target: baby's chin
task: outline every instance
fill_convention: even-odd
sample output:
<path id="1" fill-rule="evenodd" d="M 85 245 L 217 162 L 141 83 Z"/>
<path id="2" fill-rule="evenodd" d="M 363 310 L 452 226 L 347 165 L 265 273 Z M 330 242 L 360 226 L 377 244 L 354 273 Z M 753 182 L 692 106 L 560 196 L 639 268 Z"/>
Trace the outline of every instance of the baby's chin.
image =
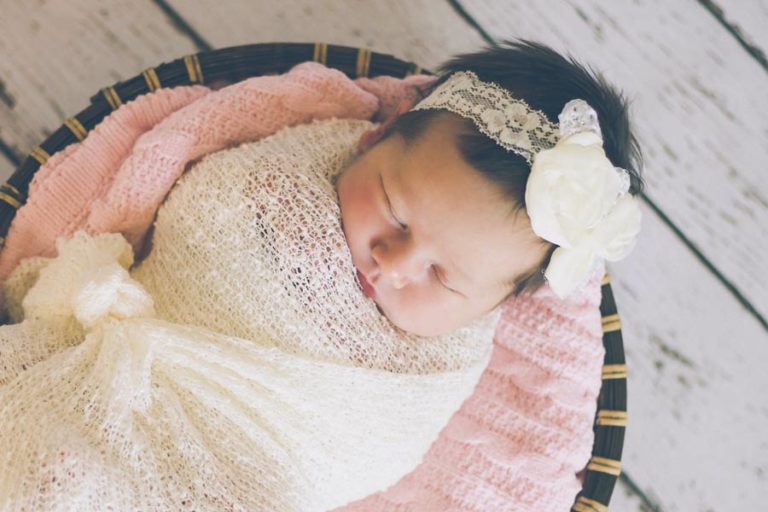
<path id="1" fill-rule="evenodd" d="M 427 337 L 433 337 L 440 336 L 449 331 L 437 328 L 433 329 L 414 328 L 411 326 L 403 325 L 396 320 L 393 316 L 387 314 L 379 304 L 374 301 L 374 303 L 379 312 L 383 316 L 398 330 L 404 333 L 412 336 Z"/>
<path id="2" fill-rule="evenodd" d="M 386 317 L 389 321 L 395 325 L 397 325 L 396 324 L 383 309 L 376 299 L 371 298 L 366 296 L 367 299 L 371 300 L 378 311 L 382 316 Z"/>
<path id="3" fill-rule="evenodd" d="M 372 301 L 374 305 L 380 314 L 384 317 L 394 326 L 400 330 L 407 333 L 413 334 L 409 330 L 398 324 L 398 322 L 384 310 L 382 306 L 379 304 L 378 300 L 369 297 L 365 297 Z"/>

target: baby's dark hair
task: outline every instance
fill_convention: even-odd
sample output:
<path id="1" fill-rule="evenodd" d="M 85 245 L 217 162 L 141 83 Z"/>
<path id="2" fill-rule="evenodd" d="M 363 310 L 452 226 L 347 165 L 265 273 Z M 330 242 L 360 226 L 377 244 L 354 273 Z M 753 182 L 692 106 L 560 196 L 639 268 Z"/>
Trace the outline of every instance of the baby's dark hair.
<path id="1" fill-rule="evenodd" d="M 540 43 L 521 39 L 504 41 L 496 47 L 487 47 L 477 52 L 457 55 L 439 66 L 436 72 L 437 80 L 421 92 L 423 98 L 457 71 L 474 71 L 482 81 L 493 82 L 506 89 L 515 97 L 522 99 L 532 108 L 544 112 L 550 121 L 557 123 L 559 113 L 568 101 L 578 98 L 585 100 L 597 113 L 604 141 L 603 148 L 613 165 L 626 169 L 630 176 L 630 194 L 639 195 L 645 186 L 640 173 L 642 157 L 639 145 L 630 128 L 627 99 L 606 82 L 601 74 L 576 62 L 570 55 L 567 59 L 552 49 Z M 478 130 L 471 119 L 462 118 L 463 130 L 458 139 L 458 148 L 464 159 L 501 190 L 512 205 L 511 213 L 515 214 L 525 207 L 525 192 L 530 166 L 524 158 L 499 146 L 495 141 Z M 402 135 L 408 146 L 416 141 L 426 130 L 432 120 L 447 111 L 427 109 L 406 112 L 398 117 L 382 134 L 382 140 L 394 134 Z M 548 246 L 545 256 L 537 265 L 520 275 L 511 277 L 506 283 L 509 293 L 499 304 L 512 296 L 516 297 L 523 293 L 533 293 L 545 283 L 544 273 L 553 253 L 558 246 L 541 238 L 540 243 Z"/>

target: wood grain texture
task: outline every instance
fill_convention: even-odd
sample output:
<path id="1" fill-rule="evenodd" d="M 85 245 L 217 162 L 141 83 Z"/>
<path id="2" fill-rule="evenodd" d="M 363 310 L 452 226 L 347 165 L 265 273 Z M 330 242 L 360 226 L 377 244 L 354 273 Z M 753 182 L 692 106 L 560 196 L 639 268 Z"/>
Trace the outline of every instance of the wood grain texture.
<path id="1" fill-rule="evenodd" d="M 0 19 L 0 137 L 20 159 L 62 124 L 64 119 L 77 113 L 89 104 L 89 97 L 103 87 L 140 73 L 143 69 L 197 50 L 186 35 L 180 33 L 151 0 L 97 2 L 89 0 L 52 0 L 45 2 L 3 1 Z"/>
<path id="2" fill-rule="evenodd" d="M 15 170 L 15 165 L 9 160 L 3 156 L 0 156 L 0 181 L 5 182 Z"/>
<path id="3" fill-rule="evenodd" d="M 764 318 L 768 316 L 768 258 L 761 257 L 768 249 L 768 179 L 765 173 L 768 149 L 768 74 L 708 12 L 693 0 L 670 2 L 658 0 L 607 3 L 598 1 L 508 2 L 501 0 L 474 0 L 465 4 L 466 10 L 496 38 L 515 36 L 537 39 L 596 67 L 632 99 L 632 112 L 646 157 L 647 194 L 671 221 L 726 278 L 735 285 Z"/>
<path id="4" fill-rule="evenodd" d="M 726 23 L 732 26 L 747 43 L 762 53 L 764 57 L 768 57 L 768 1 L 764 0 L 713 0 L 712 3 L 719 8 Z"/>
<path id="5" fill-rule="evenodd" d="M 645 224 L 635 251 L 623 261 L 608 265 L 621 320 L 628 368 L 628 424 L 621 465 L 651 500 L 659 503 L 663 511 L 722 510 L 759 510 L 763 507 L 768 480 L 768 403 L 764 391 L 768 385 L 768 373 L 763 370 L 763 362 L 768 360 L 768 336 L 763 328 L 740 304 L 724 291 L 718 280 L 645 208 L 643 212 Z"/>
<path id="6" fill-rule="evenodd" d="M 609 508 L 609 512 L 657 512 L 657 510 L 650 508 L 633 492 L 625 488 L 620 481 L 618 482 L 612 494 Z"/>
<path id="7" fill-rule="evenodd" d="M 243 1 L 222 3 L 211 0 L 170 0 L 169 4 L 200 34 L 215 47 L 220 47 L 263 42 L 322 42 L 359 47 L 367 47 L 379 52 L 392 54 L 402 59 L 419 63 L 422 67 L 433 68 L 452 53 L 478 48 L 484 44 L 482 38 L 467 26 L 447 2 L 430 0 L 400 0 L 387 2 L 344 0 L 326 0 L 320 3 L 307 0 L 286 0 L 279 2 L 249 2 Z"/>

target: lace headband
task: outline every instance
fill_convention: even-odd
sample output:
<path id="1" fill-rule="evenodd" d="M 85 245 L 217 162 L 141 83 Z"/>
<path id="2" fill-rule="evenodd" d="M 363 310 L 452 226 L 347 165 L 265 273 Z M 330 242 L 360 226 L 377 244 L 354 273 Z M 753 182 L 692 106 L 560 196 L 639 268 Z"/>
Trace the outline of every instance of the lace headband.
<path id="1" fill-rule="evenodd" d="M 525 193 L 526 210 L 536 235 L 559 246 L 553 253 L 544 275 L 553 292 L 562 299 L 584 286 L 603 260 L 616 261 L 624 259 L 634 247 L 641 225 L 641 215 L 638 200 L 628 193 L 630 185 L 629 172 L 619 167 L 614 167 L 605 155 L 601 130 L 596 112 L 585 100 L 575 99 L 567 102 L 558 117 L 559 125 L 552 124 L 543 112 L 533 109 L 526 103 L 495 83 L 482 81 L 471 71 L 455 72 L 410 110 L 445 109 L 472 120 L 479 130 L 504 148 L 522 156 L 531 166 Z"/>

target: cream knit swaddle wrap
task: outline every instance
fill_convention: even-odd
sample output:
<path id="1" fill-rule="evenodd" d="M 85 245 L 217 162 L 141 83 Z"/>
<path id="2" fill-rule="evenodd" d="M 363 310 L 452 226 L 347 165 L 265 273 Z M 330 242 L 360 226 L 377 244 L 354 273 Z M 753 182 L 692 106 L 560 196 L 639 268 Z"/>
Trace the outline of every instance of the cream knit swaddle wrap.
<path id="1" fill-rule="evenodd" d="M 329 510 L 392 485 L 416 466 L 451 416 L 471 394 L 490 357 L 499 308 L 469 326 L 439 337 L 415 337 L 394 327 L 360 291 L 340 222 L 340 212 L 332 179 L 354 155 L 360 134 L 373 126 L 369 121 L 332 119 L 286 128 L 263 140 L 205 156 L 180 179 L 158 212 L 150 255 L 128 275 L 134 255 L 119 234 L 89 236 L 82 232 L 58 243 L 59 257 L 27 259 L 7 281 L 8 309 L 19 318 L 23 294 L 23 323 L 0 327 L 0 346 L 4 358 L 0 373 L 0 509 L 103 510 Z"/>

